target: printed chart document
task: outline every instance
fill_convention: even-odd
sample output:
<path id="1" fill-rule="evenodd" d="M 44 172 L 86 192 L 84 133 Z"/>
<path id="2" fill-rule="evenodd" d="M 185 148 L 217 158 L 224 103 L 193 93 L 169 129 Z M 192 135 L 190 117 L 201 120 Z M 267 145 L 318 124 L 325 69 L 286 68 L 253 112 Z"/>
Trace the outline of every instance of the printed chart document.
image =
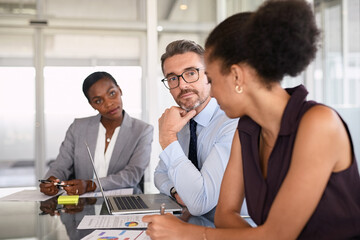
<path id="1" fill-rule="evenodd" d="M 108 239 L 127 240 L 151 240 L 149 236 L 146 235 L 145 231 L 135 230 L 95 230 L 95 231 L 80 240 L 94 240 L 105 239 L 110 240 Z"/>
<path id="2" fill-rule="evenodd" d="M 142 217 L 146 215 L 143 214 L 134 214 L 130 215 L 88 215 L 84 216 L 82 220 L 78 226 L 77 229 L 98 229 L 119 228 L 125 228 L 146 229 L 147 227 L 147 223 L 142 222 Z"/>

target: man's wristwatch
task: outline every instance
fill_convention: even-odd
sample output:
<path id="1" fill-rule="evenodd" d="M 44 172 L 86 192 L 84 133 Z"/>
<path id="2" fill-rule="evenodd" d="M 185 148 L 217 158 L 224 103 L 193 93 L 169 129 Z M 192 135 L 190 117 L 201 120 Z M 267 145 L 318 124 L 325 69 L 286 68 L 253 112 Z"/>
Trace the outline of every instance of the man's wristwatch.
<path id="1" fill-rule="evenodd" d="M 170 194 L 174 199 L 175 197 L 175 195 L 177 192 L 175 188 L 176 187 L 172 187 L 170 190 Z"/>

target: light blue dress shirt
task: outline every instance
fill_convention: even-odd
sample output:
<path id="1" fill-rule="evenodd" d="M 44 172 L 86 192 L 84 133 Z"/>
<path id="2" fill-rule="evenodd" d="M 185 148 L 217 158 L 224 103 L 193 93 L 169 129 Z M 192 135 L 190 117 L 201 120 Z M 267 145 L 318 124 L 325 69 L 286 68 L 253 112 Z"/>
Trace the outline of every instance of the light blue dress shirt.
<path id="1" fill-rule="evenodd" d="M 226 115 L 220 108 L 216 101 L 213 97 L 207 105 L 194 119 L 197 123 L 197 152 L 199 171 L 188 158 L 190 136 L 189 123 L 186 124 L 177 135 L 178 140 L 173 142 L 163 150 L 160 155 L 160 160 L 155 170 L 154 179 L 155 185 L 161 193 L 170 195 L 170 189 L 174 187 L 192 215 L 197 216 L 208 213 L 216 207 L 219 196 L 222 178 L 229 159 L 233 137 L 237 126 L 238 119 L 229 119 Z M 242 214 L 247 214 L 246 208 L 243 207 Z"/>

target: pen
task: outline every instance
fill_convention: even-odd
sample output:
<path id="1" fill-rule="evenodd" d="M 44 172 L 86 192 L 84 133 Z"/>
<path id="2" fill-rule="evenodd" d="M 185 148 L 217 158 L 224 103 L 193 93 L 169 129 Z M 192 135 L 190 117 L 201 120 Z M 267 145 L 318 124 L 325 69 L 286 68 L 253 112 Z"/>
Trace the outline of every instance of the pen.
<path id="1" fill-rule="evenodd" d="M 165 208 L 166 204 L 164 203 L 163 202 L 160 206 L 160 214 L 163 215 L 165 214 Z"/>
<path id="2" fill-rule="evenodd" d="M 51 181 L 47 180 L 40 179 L 39 181 L 38 179 L 39 182 L 44 183 L 51 183 Z"/>
<path id="3" fill-rule="evenodd" d="M 54 186 L 55 185 L 59 187 L 67 187 L 72 185 L 67 185 L 59 183 L 54 182 Z M 40 179 L 39 181 L 38 179 L 39 182 L 44 183 L 52 183 L 52 181 Z"/>

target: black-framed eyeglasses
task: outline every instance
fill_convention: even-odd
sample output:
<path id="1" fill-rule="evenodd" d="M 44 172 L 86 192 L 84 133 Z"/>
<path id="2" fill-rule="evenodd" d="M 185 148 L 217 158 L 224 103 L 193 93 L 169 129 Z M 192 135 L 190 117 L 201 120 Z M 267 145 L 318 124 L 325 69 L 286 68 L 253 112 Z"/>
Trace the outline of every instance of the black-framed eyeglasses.
<path id="1" fill-rule="evenodd" d="M 161 80 L 165 86 L 165 87 L 169 89 L 173 89 L 178 87 L 180 82 L 180 78 L 181 76 L 186 83 L 191 83 L 195 82 L 199 80 L 199 70 L 202 68 L 190 68 L 186 70 L 181 74 L 179 75 L 171 74 L 169 75 L 165 78 Z"/>

